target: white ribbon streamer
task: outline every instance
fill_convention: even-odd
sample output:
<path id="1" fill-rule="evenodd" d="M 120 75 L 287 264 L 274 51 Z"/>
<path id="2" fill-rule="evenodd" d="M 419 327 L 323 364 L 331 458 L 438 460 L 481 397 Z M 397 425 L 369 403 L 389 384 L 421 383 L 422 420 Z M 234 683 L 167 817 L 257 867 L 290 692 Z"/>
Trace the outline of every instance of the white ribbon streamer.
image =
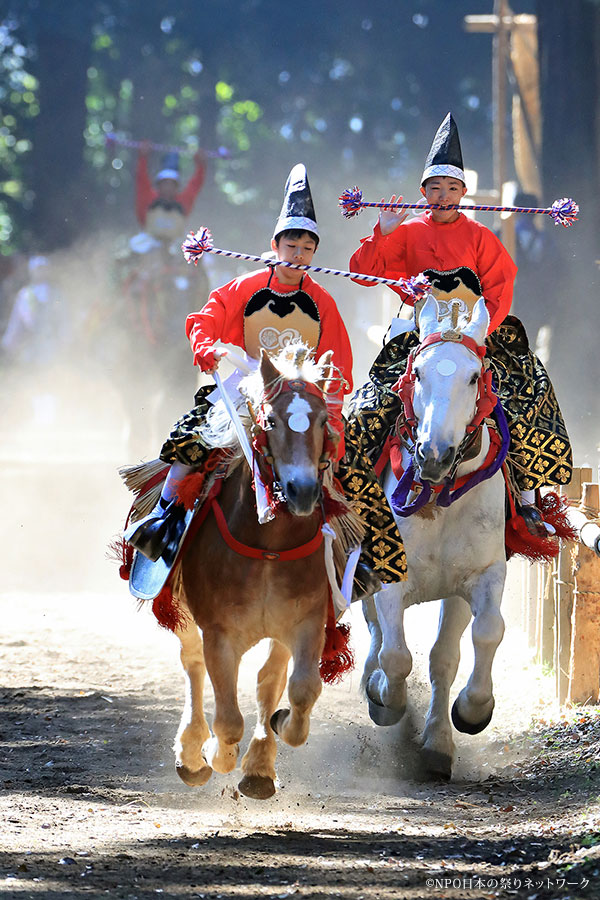
<path id="1" fill-rule="evenodd" d="M 275 517 L 268 503 L 265 487 L 260 475 L 257 464 L 247 434 L 236 409 L 218 373 L 214 371 L 213 376 L 222 400 L 235 428 L 242 450 L 250 468 L 254 479 L 258 520 L 260 524 L 264 524 Z"/>

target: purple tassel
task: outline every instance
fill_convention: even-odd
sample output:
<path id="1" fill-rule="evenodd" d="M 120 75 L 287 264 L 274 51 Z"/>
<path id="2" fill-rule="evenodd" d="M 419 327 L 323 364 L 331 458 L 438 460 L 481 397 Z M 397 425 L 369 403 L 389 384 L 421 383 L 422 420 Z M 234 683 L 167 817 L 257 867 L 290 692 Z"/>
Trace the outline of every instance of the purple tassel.
<path id="1" fill-rule="evenodd" d="M 440 507 L 447 507 L 458 499 L 471 489 L 496 474 L 503 464 L 507 454 L 510 441 L 510 435 L 505 415 L 500 403 L 496 402 L 493 414 L 499 427 L 502 440 L 501 446 L 495 458 L 487 468 L 477 470 L 462 487 L 450 493 L 451 483 L 447 483 L 436 499 L 436 505 Z"/>
<path id="2" fill-rule="evenodd" d="M 187 263 L 192 262 L 196 265 L 204 252 L 210 250 L 213 245 L 213 239 L 210 230 L 204 226 L 196 233 L 190 232 L 181 247 Z"/>
<path id="3" fill-rule="evenodd" d="M 497 400 L 493 412 L 500 432 L 502 444 L 495 458 L 487 468 L 476 470 L 462 487 L 452 491 L 452 480 L 446 483 L 436 499 L 435 505 L 442 508 L 448 507 L 471 489 L 496 474 L 504 462 L 507 455 L 510 442 L 510 434 L 505 414 L 501 404 Z M 414 480 L 414 459 L 410 463 L 399 482 L 391 498 L 391 506 L 395 515 L 405 518 L 420 510 L 429 501 L 431 494 L 431 486 L 428 482 L 424 482 L 421 491 L 410 505 L 406 506 L 406 500 Z"/>
<path id="4" fill-rule="evenodd" d="M 412 486 L 414 478 L 414 461 L 412 460 L 397 485 L 391 498 L 391 506 L 394 513 L 400 517 L 408 517 L 419 510 L 426 505 L 429 500 L 431 493 L 431 485 L 427 482 L 423 483 L 422 489 L 412 503 L 407 506 L 406 501 L 409 491 Z"/>

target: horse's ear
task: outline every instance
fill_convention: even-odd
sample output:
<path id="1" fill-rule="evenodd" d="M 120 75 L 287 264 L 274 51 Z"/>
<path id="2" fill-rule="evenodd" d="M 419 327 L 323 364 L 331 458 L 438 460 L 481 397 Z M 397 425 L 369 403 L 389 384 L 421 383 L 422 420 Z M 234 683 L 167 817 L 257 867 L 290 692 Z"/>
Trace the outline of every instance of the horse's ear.
<path id="1" fill-rule="evenodd" d="M 333 353 L 331 349 L 322 354 L 317 363 L 318 368 L 321 370 L 321 376 L 315 385 L 322 391 L 325 392 L 327 387 L 327 382 L 331 380 L 333 373 L 333 365 L 332 367 Z"/>
<path id="2" fill-rule="evenodd" d="M 484 343 L 490 323 L 490 317 L 483 297 L 480 297 L 474 306 L 469 323 L 462 330 L 475 340 L 480 346 Z"/>
<path id="3" fill-rule="evenodd" d="M 419 336 L 421 341 L 427 336 L 437 330 L 438 326 L 438 305 L 434 296 L 429 294 L 418 315 Z"/>
<path id="4" fill-rule="evenodd" d="M 260 355 L 260 362 L 259 366 L 262 379 L 265 385 L 271 384 L 275 380 L 280 377 L 280 373 L 273 364 L 269 355 L 263 348 L 261 348 Z"/>

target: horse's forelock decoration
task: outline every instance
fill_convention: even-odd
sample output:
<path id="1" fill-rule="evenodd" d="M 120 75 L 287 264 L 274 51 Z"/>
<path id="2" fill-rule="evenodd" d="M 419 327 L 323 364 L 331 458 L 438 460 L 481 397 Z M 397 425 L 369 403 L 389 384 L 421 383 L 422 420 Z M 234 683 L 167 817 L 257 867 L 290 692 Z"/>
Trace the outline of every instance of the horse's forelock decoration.
<path id="1" fill-rule="evenodd" d="M 344 382 L 340 372 L 331 364 L 331 354 L 326 354 L 317 362 L 306 344 L 285 347 L 272 361 L 265 355 L 258 371 L 242 380 L 240 390 L 246 397 L 252 425 L 253 447 L 269 466 L 273 466 L 273 458 L 269 450 L 268 433 L 272 427 L 270 423 L 270 410 L 273 403 L 282 393 L 289 394 L 289 402 L 286 408 L 289 412 L 286 422 L 291 431 L 300 434 L 307 432 L 310 425 L 309 412 L 311 408 L 306 398 L 311 395 L 324 400 L 329 413 L 342 402 Z M 325 426 L 325 435 L 320 464 L 322 470 L 328 467 L 335 454 L 338 439 L 328 422 Z M 298 402 L 301 398 L 302 406 Z"/>

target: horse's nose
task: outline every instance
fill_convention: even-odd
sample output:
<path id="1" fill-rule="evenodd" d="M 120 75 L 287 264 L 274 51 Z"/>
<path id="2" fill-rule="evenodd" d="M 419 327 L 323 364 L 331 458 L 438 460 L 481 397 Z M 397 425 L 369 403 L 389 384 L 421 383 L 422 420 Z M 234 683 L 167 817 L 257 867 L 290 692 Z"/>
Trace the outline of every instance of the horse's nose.
<path id="1" fill-rule="evenodd" d="M 441 480 L 447 473 L 451 466 L 455 458 L 456 450 L 455 446 L 449 446 L 440 451 L 434 448 L 427 442 L 417 442 L 415 449 L 415 460 L 420 470 L 422 479 L 434 482 Z"/>
<path id="2" fill-rule="evenodd" d="M 284 490 L 288 501 L 297 515 L 307 515 L 312 513 L 318 498 L 319 492 L 319 483 L 312 479 L 303 479 L 299 477 L 293 477 L 286 482 Z"/>

